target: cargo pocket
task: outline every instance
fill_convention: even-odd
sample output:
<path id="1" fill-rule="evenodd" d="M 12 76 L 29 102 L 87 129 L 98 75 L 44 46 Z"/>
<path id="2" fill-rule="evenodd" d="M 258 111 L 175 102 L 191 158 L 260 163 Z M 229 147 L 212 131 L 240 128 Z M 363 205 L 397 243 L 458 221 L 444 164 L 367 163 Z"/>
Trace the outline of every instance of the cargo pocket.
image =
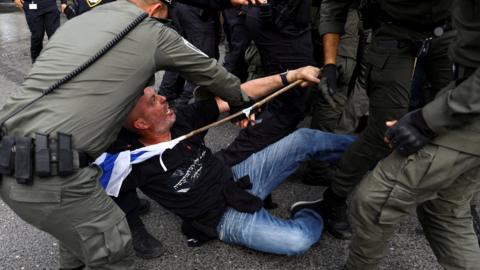
<path id="1" fill-rule="evenodd" d="M 50 188 L 42 187 L 42 189 L 37 188 L 33 188 L 29 186 L 15 185 L 11 187 L 9 198 L 12 200 L 17 202 L 36 203 L 61 203 L 61 193 L 60 188 Z"/>
<path id="2" fill-rule="evenodd" d="M 19 185 L 15 183 L 9 189 L 8 201 L 6 201 L 15 212 L 18 215 L 27 222 L 35 226 L 40 229 L 43 229 L 45 224 L 47 223 L 52 213 L 60 206 L 61 198 L 61 191 L 59 187 L 46 187 L 44 186 L 40 187 L 23 185 Z"/>
<path id="3" fill-rule="evenodd" d="M 372 52 L 372 53 L 367 54 L 366 59 L 368 64 L 369 64 L 374 67 L 379 69 L 383 69 L 389 57 L 388 55 L 379 54 L 375 53 Z"/>
<path id="4" fill-rule="evenodd" d="M 411 214 L 415 209 L 416 204 L 415 199 L 414 193 L 407 189 L 403 187 L 397 182 L 392 189 L 387 199 L 380 212 L 379 221 L 380 224 L 396 224 L 402 218 L 407 215 Z"/>
<path id="5" fill-rule="evenodd" d="M 125 218 L 124 217 L 116 218 L 107 218 L 103 217 L 96 220 L 90 220 L 74 227 L 75 228 L 81 239 L 82 252 L 87 266 L 91 267 L 114 263 L 127 258 L 131 255 L 130 252 L 131 236 L 129 228 Z"/>
<path id="6" fill-rule="evenodd" d="M 423 181 L 431 165 L 436 147 L 434 146 L 427 146 L 416 153 L 407 157 L 397 170 L 391 176 L 394 180 L 393 186 L 389 195 L 381 209 L 379 219 L 379 223 L 384 224 L 396 224 L 401 218 L 414 212 L 419 199 L 418 185 Z"/>

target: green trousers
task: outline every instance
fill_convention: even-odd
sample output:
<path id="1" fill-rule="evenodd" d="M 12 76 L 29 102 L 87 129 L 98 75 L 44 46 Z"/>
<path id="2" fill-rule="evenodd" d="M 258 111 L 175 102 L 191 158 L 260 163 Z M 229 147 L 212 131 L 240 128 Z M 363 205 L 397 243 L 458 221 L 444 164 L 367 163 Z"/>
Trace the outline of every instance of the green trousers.
<path id="1" fill-rule="evenodd" d="M 480 189 L 480 157 L 468 154 L 440 146 L 428 145 L 416 153 L 407 157 L 394 152 L 378 164 L 375 169 L 364 178 L 353 195 L 350 210 L 350 218 L 353 229 L 353 234 L 347 266 L 348 269 L 377 269 L 382 258 L 386 255 L 388 248 L 388 242 L 394 231 L 394 226 L 403 218 L 416 212 L 423 228 L 425 234 L 440 264 L 446 269 L 480 269 L 480 250 L 478 241 L 473 228 L 470 207 L 470 201 L 474 193 Z"/>
<path id="2" fill-rule="evenodd" d="M 357 89 L 355 95 L 349 95 L 349 85 L 357 63 L 357 49 L 359 45 L 359 16 L 357 10 L 350 10 L 348 14 L 348 18 L 345 26 L 346 32 L 342 35 L 338 54 L 336 58 L 337 72 L 337 92 L 332 98 L 336 107 L 332 108 L 331 106 L 319 91 L 312 91 L 311 98 L 311 112 L 312 116 L 310 128 L 328 132 L 348 134 L 355 130 L 359 117 L 357 108 L 367 105 L 366 99 L 361 99 L 361 89 Z M 307 164 L 306 173 L 315 178 L 329 175 L 328 169 L 333 171 L 330 164 L 320 161 L 309 161 Z M 356 107 L 351 105 L 355 103 Z"/>
<path id="3" fill-rule="evenodd" d="M 359 41 L 359 37 L 358 33 L 359 29 L 359 18 L 358 11 L 354 10 L 349 10 L 348 17 L 345 27 L 346 31 L 341 37 L 338 55 L 336 58 L 336 64 L 338 68 L 337 92 L 333 97 L 336 107 L 337 108 L 332 108 L 326 100 L 317 92 L 313 92 L 312 113 L 312 117 L 311 128 L 329 132 L 333 132 L 338 125 L 338 122 L 344 111 L 347 100 L 348 92 L 348 87 L 354 70 L 356 65 L 357 50 Z"/>
<path id="4" fill-rule="evenodd" d="M 390 149 L 383 140 L 386 129 L 385 121 L 400 119 L 408 110 L 410 98 L 410 90 L 416 55 L 415 39 L 398 41 L 393 39 L 388 35 L 377 34 L 372 39 L 366 57 L 367 65 L 366 84 L 369 101 L 369 115 L 366 128 L 360 135 L 359 139 L 349 147 L 339 162 L 332 185 L 333 192 L 342 197 L 347 197 L 365 174 L 375 166 L 377 162 L 389 154 Z M 442 37 L 434 38 L 430 46 L 429 54 L 422 59 L 426 79 L 430 82 L 434 91 L 438 91 L 449 83 L 452 79 L 452 63 L 447 54 L 449 44 L 455 37 L 455 31 L 448 31 Z"/>
<path id="5" fill-rule="evenodd" d="M 39 229 L 48 233 L 60 241 L 60 268 L 66 269 L 84 266 L 88 269 L 133 269 L 133 249 L 131 245 L 131 234 L 123 212 L 106 194 L 99 184 L 100 169 L 93 167 L 87 167 L 68 177 L 53 177 L 43 178 L 35 177 L 33 185 L 26 185 L 18 184 L 14 178 L 5 176 L 0 184 L 0 194 L 4 202 L 22 219 Z"/>

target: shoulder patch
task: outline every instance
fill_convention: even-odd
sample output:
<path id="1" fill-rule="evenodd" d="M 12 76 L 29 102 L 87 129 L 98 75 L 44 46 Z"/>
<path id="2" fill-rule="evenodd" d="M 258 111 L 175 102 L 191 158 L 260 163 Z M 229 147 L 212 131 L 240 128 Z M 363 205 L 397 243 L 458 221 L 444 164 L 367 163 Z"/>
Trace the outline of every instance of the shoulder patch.
<path id="1" fill-rule="evenodd" d="M 182 39 L 185 45 L 191 49 L 208 58 L 209 58 L 208 55 L 207 55 L 203 52 L 188 41 L 184 38 L 182 36 Z"/>
<path id="2" fill-rule="evenodd" d="M 85 1 L 90 8 L 92 8 L 98 5 L 103 1 L 101 0 L 85 0 Z"/>

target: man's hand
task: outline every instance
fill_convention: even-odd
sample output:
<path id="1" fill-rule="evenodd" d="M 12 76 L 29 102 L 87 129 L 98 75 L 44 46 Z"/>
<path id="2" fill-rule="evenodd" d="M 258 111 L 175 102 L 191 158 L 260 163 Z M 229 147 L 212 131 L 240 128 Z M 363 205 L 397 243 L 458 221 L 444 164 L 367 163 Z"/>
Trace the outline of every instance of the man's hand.
<path id="1" fill-rule="evenodd" d="M 238 6 L 245 5 L 251 4 L 250 3 L 255 5 L 259 4 L 263 4 L 267 2 L 267 0 L 231 0 L 231 4 L 234 6 Z"/>
<path id="2" fill-rule="evenodd" d="M 323 67 L 322 74 L 321 82 L 319 86 L 319 87 L 322 91 L 326 92 L 331 96 L 332 96 L 336 93 L 337 89 L 337 68 L 335 64 L 328 64 Z"/>
<path id="3" fill-rule="evenodd" d="M 24 1 L 25 0 L 14 0 L 14 2 L 17 8 L 22 9 L 23 9 Z"/>
<path id="4" fill-rule="evenodd" d="M 246 118 L 243 119 L 237 122 L 234 122 L 235 125 L 243 129 L 244 128 L 245 128 L 249 125 L 254 126 L 256 123 L 255 117 L 255 113 L 251 113 L 248 119 Z"/>
<path id="5" fill-rule="evenodd" d="M 393 148 L 395 148 L 401 155 L 407 156 L 415 153 L 432 140 L 436 135 L 428 126 L 423 117 L 421 109 L 419 109 L 406 114 L 398 121 L 389 121 L 385 123 L 389 128 L 386 132 L 384 140 Z"/>
<path id="6" fill-rule="evenodd" d="M 255 121 L 255 114 L 261 111 L 259 110 L 261 109 L 256 109 L 249 111 L 245 112 L 238 116 L 232 119 L 231 122 L 239 127 L 244 128 L 248 126 L 249 124 L 253 126 L 256 122 Z M 255 101 L 251 98 L 250 97 L 250 101 L 245 103 L 244 104 L 240 106 L 236 106 L 228 105 L 229 109 L 229 114 L 232 115 L 239 112 L 247 109 L 251 107 L 255 104 Z M 248 113 L 248 116 L 245 114 Z"/>
<path id="7" fill-rule="evenodd" d="M 61 13 L 65 13 L 65 10 L 67 6 L 68 5 L 63 3 L 60 5 L 60 9 Z"/>
<path id="8" fill-rule="evenodd" d="M 320 69 L 316 67 L 310 66 L 307 66 L 293 70 L 289 71 L 288 70 L 287 77 L 288 82 L 294 82 L 298 80 L 302 80 L 305 81 L 300 84 L 301 87 L 305 87 L 320 83 L 320 78 L 319 80 L 320 73 Z"/>

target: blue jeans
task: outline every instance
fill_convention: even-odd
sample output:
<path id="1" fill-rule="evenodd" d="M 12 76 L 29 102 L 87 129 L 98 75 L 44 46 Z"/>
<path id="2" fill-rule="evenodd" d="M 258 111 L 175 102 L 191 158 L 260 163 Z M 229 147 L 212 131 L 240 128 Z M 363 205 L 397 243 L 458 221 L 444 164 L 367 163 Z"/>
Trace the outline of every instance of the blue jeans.
<path id="1" fill-rule="evenodd" d="M 283 139 L 252 155 L 244 161 L 232 167 L 232 172 L 236 180 L 248 174 L 253 185 L 251 193 L 263 199 L 269 194 L 291 174 L 297 169 L 301 161 L 312 159 L 323 160 L 333 162 L 338 160 L 348 146 L 354 141 L 355 137 L 347 135 L 338 135 L 304 128 L 296 131 Z M 263 208 L 254 213 L 244 213 L 228 207 L 218 226 L 217 230 L 220 240 L 229 243 L 244 246 L 256 250 L 264 252 L 285 255 L 298 255 L 304 253 L 315 243 L 319 240 L 323 229 L 323 221 L 318 213 L 309 209 L 304 209 L 296 213 L 292 219 L 284 220 L 273 216 Z"/>

